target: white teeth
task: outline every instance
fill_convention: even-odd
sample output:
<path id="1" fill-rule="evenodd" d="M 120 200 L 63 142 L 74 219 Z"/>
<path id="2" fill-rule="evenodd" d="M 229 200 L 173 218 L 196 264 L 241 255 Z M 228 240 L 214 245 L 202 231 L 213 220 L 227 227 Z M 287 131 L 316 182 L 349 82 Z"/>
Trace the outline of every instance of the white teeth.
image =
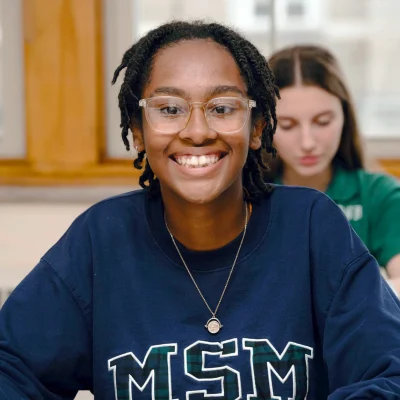
<path id="1" fill-rule="evenodd" d="M 198 160 L 199 164 L 199 165 L 203 165 L 207 164 L 207 160 L 206 156 L 202 155 L 203 156 L 200 156 Z"/>
<path id="2" fill-rule="evenodd" d="M 177 162 L 177 163 L 188 168 L 196 168 L 208 166 L 212 164 L 214 164 L 218 162 L 220 158 L 216 155 L 206 155 L 196 156 L 192 155 L 194 156 L 184 156 L 174 157 Z"/>

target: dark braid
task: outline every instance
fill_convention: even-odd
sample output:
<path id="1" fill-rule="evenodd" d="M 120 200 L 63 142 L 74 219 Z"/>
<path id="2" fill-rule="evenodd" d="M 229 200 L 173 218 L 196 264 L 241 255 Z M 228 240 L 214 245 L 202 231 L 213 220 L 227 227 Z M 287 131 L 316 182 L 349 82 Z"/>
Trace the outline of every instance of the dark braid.
<path id="1" fill-rule="evenodd" d="M 126 149 L 130 149 L 128 138 L 130 127 L 135 126 L 142 130 L 141 110 L 138 103 L 144 88 L 150 77 L 153 60 L 159 50 L 184 40 L 201 39 L 210 39 L 221 45 L 228 50 L 236 62 L 247 87 L 249 97 L 256 101 L 257 107 L 252 110 L 252 119 L 254 124 L 261 117 L 266 123 L 262 133 L 261 148 L 256 150 L 249 149 L 248 156 L 243 171 L 243 183 L 246 200 L 255 201 L 271 190 L 271 185 L 266 182 L 266 174 L 269 168 L 264 158 L 268 152 L 275 158 L 276 151 L 272 144 L 277 121 L 275 112 L 276 100 L 279 95 L 275 80 L 266 60 L 254 46 L 238 33 L 231 29 L 216 23 L 207 23 L 199 21 L 191 22 L 175 21 L 161 26 L 151 31 L 130 48 L 124 55 L 120 66 L 116 70 L 112 81 L 114 85 L 122 69 L 126 69 L 124 78 L 118 98 L 121 117 L 122 138 Z M 141 170 L 145 161 L 144 171 L 139 180 L 140 186 L 148 189 L 152 195 L 160 193 L 159 182 L 145 157 L 145 151 L 141 151 L 134 163 L 134 167 Z"/>

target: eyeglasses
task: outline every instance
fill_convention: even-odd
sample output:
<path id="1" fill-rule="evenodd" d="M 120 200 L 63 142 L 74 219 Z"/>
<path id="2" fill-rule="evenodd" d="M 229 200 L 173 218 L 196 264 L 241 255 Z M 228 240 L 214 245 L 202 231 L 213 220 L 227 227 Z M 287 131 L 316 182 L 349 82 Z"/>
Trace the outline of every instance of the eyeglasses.
<path id="1" fill-rule="evenodd" d="M 251 109 L 256 107 L 256 101 L 237 97 L 226 97 L 214 98 L 205 103 L 197 102 L 190 103 L 183 98 L 170 96 L 158 96 L 139 100 L 139 106 L 144 108 L 147 121 L 154 130 L 165 133 L 177 133 L 185 129 L 190 119 L 192 112 L 194 106 L 202 107 L 204 112 L 205 118 L 209 127 L 219 133 L 233 133 L 241 130 L 245 125 L 249 117 Z"/>

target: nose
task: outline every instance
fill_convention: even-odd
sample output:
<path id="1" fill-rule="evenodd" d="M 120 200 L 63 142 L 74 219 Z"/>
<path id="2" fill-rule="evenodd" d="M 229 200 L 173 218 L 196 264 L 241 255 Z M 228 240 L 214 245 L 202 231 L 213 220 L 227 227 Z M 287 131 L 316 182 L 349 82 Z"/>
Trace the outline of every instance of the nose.
<path id="1" fill-rule="evenodd" d="M 311 152 L 316 146 L 316 142 L 314 134 L 311 128 L 308 124 L 307 126 L 302 126 L 300 130 L 300 145 L 301 149 L 305 152 Z"/>
<path id="2" fill-rule="evenodd" d="M 189 120 L 186 126 L 179 134 L 180 138 L 184 140 L 189 140 L 196 145 L 200 145 L 209 140 L 213 140 L 217 137 L 217 133 L 210 128 L 205 117 L 204 112 L 202 107 L 193 107 Z"/>

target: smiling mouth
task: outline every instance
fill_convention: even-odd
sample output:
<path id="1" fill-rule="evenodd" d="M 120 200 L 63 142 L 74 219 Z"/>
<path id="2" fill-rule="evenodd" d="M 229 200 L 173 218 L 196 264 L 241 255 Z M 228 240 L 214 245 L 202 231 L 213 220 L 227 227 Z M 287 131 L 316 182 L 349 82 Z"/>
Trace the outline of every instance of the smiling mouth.
<path id="1" fill-rule="evenodd" d="M 227 153 L 218 153 L 214 154 L 210 154 L 198 156 L 194 155 L 184 155 L 180 156 L 176 155 L 169 157 L 174 161 L 180 165 L 187 168 L 202 168 L 210 166 L 215 164 L 227 155 Z"/>

